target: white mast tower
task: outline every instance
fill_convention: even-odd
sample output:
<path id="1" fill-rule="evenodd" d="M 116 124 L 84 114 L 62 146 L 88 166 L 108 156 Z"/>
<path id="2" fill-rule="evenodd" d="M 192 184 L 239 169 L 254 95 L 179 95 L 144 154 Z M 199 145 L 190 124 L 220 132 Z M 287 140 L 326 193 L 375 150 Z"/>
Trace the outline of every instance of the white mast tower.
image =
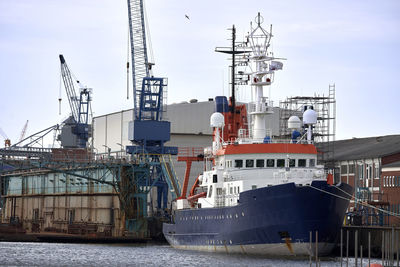
<path id="1" fill-rule="evenodd" d="M 272 25 L 270 25 L 270 31 L 268 32 L 260 25 L 264 22 L 259 12 L 255 20 L 257 26 L 253 29 L 251 23 L 251 32 L 248 36 L 249 45 L 253 52 L 247 55 L 250 63 L 249 65 L 251 70 L 251 83 L 253 91 L 252 96 L 252 102 L 249 103 L 249 113 L 251 116 L 252 125 L 251 126 L 250 137 L 257 143 L 263 142 L 266 137 L 271 134 L 267 134 L 265 115 L 273 113 L 272 101 L 268 97 L 264 97 L 264 93 L 263 91 L 265 86 L 270 86 L 274 79 L 274 74 L 275 70 L 281 70 L 284 65 L 280 62 L 275 60 L 272 53 L 268 51 L 272 35 Z"/>

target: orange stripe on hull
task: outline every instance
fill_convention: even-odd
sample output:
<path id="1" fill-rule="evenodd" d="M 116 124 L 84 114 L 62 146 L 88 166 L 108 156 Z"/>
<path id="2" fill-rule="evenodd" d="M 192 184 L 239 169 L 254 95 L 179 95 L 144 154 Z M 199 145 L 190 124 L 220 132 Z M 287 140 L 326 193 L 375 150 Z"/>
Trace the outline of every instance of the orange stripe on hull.
<path id="1" fill-rule="evenodd" d="M 315 146 L 310 144 L 301 144 L 279 143 L 265 143 L 261 144 L 249 144 L 229 145 L 217 151 L 217 155 L 245 154 L 255 154 L 274 153 L 278 153 L 301 154 L 317 154 L 317 150 Z"/>

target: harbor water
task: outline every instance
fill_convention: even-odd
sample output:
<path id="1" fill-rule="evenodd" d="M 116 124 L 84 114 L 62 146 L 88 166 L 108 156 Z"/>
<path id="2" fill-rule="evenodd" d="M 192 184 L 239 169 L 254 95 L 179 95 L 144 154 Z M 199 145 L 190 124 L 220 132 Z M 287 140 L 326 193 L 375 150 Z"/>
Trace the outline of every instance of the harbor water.
<path id="1" fill-rule="evenodd" d="M 286 266 L 291 267 L 310 266 L 309 259 L 300 260 L 278 259 L 252 257 L 244 255 L 233 255 L 176 250 L 167 245 L 143 244 L 75 244 L 53 243 L 0 242 L 0 266 L 112 266 L 272 266 Z M 322 259 L 320 266 L 340 266 L 340 258 L 331 258 L 329 259 Z M 355 266 L 355 259 L 349 259 L 349 266 Z M 369 261 L 365 259 L 362 266 L 367 266 Z M 370 263 L 378 263 L 379 259 L 374 259 Z M 342 266 L 346 266 L 345 259 Z M 315 266 L 314 261 L 311 266 Z M 360 260 L 357 265 L 360 266 Z"/>

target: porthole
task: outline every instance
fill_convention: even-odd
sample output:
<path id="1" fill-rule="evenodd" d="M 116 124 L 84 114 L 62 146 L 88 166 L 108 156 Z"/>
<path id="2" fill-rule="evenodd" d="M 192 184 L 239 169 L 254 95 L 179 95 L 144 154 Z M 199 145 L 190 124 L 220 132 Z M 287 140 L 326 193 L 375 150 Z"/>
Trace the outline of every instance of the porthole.
<path id="1" fill-rule="evenodd" d="M 235 214 L 235 217 L 238 218 L 238 214 Z"/>
<path id="2" fill-rule="evenodd" d="M 245 216 L 244 212 L 241 213 L 243 217 Z"/>
<path id="3" fill-rule="evenodd" d="M 233 240 L 228 241 L 230 242 L 230 244 L 234 243 L 231 241 Z"/>

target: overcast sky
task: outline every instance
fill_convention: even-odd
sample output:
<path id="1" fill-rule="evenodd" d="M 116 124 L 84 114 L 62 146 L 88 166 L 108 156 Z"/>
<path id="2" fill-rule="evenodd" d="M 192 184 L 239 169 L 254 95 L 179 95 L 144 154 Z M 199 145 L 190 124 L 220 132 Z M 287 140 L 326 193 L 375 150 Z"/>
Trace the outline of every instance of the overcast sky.
<path id="1" fill-rule="evenodd" d="M 228 65 L 227 56 L 213 52 L 216 46 L 229 46 L 229 27 L 236 25 L 239 39 L 244 36 L 257 13 L 261 12 L 266 24 L 273 24 L 273 48 L 275 56 L 288 58 L 284 63 L 284 69 L 277 74 L 271 93 L 272 99 L 276 105 L 287 96 L 328 94 L 328 85 L 336 83 L 337 113 L 337 139 L 394 134 L 400 134 L 399 88 L 400 66 L 400 1 L 394 0 L 281 1 L 251 0 L 244 1 L 228 0 L 201 1 L 167 0 L 146 0 L 146 7 L 155 62 L 154 75 L 169 78 L 168 103 L 186 101 L 195 98 L 201 101 L 227 92 Z M 25 122 L 29 120 L 28 135 L 60 122 L 68 116 L 70 110 L 62 87 L 62 115 L 58 115 L 58 102 L 60 87 L 60 66 L 58 55 L 63 53 L 70 68 L 78 79 L 93 90 L 93 111 L 96 116 L 134 107 L 132 99 L 126 100 L 126 71 L 128 32 L 127 4 L 125 0 L 42 0 L 38 1 L 26 0 L 11 1 L 0 0 L 0 126 L 13 142 L 17 141 Z M 250 94 L 241 92 L 242 101 Z M 191 20 L 185 18 L 186 13 Z"/>

